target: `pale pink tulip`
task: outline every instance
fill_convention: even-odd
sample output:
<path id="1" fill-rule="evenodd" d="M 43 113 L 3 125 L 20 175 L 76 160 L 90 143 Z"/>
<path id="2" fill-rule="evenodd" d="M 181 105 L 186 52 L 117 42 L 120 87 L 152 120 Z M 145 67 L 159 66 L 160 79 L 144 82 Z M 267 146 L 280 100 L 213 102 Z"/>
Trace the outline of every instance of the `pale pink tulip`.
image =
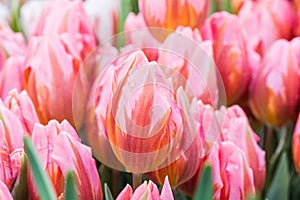
<path id="1" fill-rule="evenodd" d="M 290 39 L 293 33 L 293 29 L 295 24 L 295 12 L 291 2 L 286 0 L 262 0 L 258 1 L 246 1 L 243 5 L 238 14 L 241 22 L 247 33 L 247 41 L 252 48 L 262 55 L 273 42 L 278 39 L 282 38 L 286 39 Z"/>
<path id="2" fill-rule="evenodd" d="M 224 12 L 219 12 L 212 15 L 205 23 L 201 30 L 204 39 L 213 41 L 213 46 L 215 62 L 218 69 L 221 75 L 225 88 L 227 100 L 227 104 L 230 105 L 240 100 L 243 96 L 247 94 L 248 85 L 249 85 L 251 77 L 251 70 L 248 57 L 246 39 L 245 34 L 240 24 L 237 16 Z"/>
<path id="3" fill-rule="evenodd" d="M 13 200 L 13 198 L 10 192 L 7 187 L 4 183 L 0 181 L 0 199 L 7 200 Z"/>
<path id="4" fill-rule="evenodd" d="M 80 49 L 80 55 L 83 60 L 96 46 L 96 38 L 93 29 L 92 25 L 88 19 L 83 6 L 83 2 L 81 1 L 55 0 L 57 1 L 51 1 L 51 4 L 47 4 L 41 16 L 36 29 L 33 34 L 34 36 L 49 35 L 55 34 L 70 33 L 75 40 L 76 41 L 75 45 Z"/>
<path id="5" fill-rule="evenodd" d="M 165 177 L 164 183 L 162 189 L 161 194 L 159 194 L 159 191 L 156 185 L 150 180 L 149 183 L 145 182 L 141 185 L 133 192 L 133 191 L 130 185 L 127 185 L 121 192 L 116 199 L 117 200 L 138 200 L 142 199 L 153 200 L 161 199 L 159 200 L 173 200 L 174 198 L 169 184 L 168 177 Z"/>
<path id="6" fill-rule="evenodd" d="M 262 122 L 274 125 L 282 125 L 290 119 L 294 119 L 297 114 L 297 107 L 299 100 L 299 85 L 297 81 L 299 80 L 298 73 L 298 62 L 294 51 L 291 45 L 288 41 L 282 39 L 277 41 L 268 49 L 263 58 L 262 65 L 257 77 L 253 81 L 252 86 L 250 89 L 250 96 L 249 102 L 251 110 L 257 119 L 258 119 Z"/>
<path id="7" fill-rule="evenodd" d="M 23 129 L 30 135 L 32 133 L 35 123 L 39 123 L 39 121 L 34 105 L 27 92 L 25 91 L 18 92 L 16 89 L 10 91 L 7 97 L 4 102 L 6 107 L 12 111 L 18 118 L 22 124 Z"/>
<path id="8" fill-rule="evenodd" d="M 210 1 L 206 0 L 184 0 L 186 1 L 178 0 L 161 0 L 163 1 L 155 0 L 139 0 L 139 9 L 143 16 L 148 27 L 156 27 L 169 29 L 174 30 L 179 26 L 188 26 L 192 28 L 192 29 L 196 28 L 200 28 L 204 22 L 208 14 L 210 7 Z M 154 35 L 155 37 L 160 38 L 165 38 L 161 35 Z M 169 32 L 165 32 L 165 36 L 167 36 Z"/>
<path id="9" fill-rule="evenodd" d="M 39 158 L 40 156 L 42 166 L 48 174 L 58 197 L 62 196 L 64 191 L 64 181 L 66 176 L 69 171 L 73 171 L 78 195 L 80 199 L 102 199 L 102 194 L 101 185 L 97 171 L 95 161 L 92 156 L 91 149 L 88 147 L 82 144 L 76 132 L 70 124 L 65 120 L 59 124 L 56 120 L 52 120 L 45 126 L 38 124 L 35 125 L 32 135 L 32 140 L 38 152 Z M 33 199 L 37 199 L 38 195 L 32 179 L 32 174 L 30 174 L 28 181 L 29 181 L 30 197 Z"/>
<path id="10" fill-rule="evenodd" d="M 33 37 L 30 39 L 26 55 L 24 76 L 25 82 L 24 86 L 35 106 L 41 123 L 46 124 L 49 120 L 54 119 L 61 121 L 66 119 L 74 125 L 72 110 L 72 97 L 74 84 L 78 70 L 81 64 L 81 59 L 79 54 L 75 45 L 76 43 L 70 34 L 63 34 L 59 36 L 54 35 L 50 36 Z"/>

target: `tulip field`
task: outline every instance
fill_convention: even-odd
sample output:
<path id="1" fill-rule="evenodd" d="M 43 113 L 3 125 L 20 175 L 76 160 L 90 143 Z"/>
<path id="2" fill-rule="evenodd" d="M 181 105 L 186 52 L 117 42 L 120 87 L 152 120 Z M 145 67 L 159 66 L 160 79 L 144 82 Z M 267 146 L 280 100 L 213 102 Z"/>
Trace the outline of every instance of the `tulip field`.
<path id="1" fill-rule="evenodd" d="M 0 0 L 0 200 L 148 200 L 296 200 L 300 199 L 300 0 Z"/>

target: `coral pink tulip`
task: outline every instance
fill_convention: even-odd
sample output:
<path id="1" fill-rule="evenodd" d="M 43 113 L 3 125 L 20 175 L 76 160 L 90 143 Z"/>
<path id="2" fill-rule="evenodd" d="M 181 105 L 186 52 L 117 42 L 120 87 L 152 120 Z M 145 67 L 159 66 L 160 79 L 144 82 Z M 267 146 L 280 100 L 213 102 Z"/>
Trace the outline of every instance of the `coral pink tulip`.
<path id="1" fill-rule="evenodd" d="M 192 28 L 192 29 L 201 27 L 208 14 L 210 7 L 210 1 L 206 0 L 165 0 L 161 1 L 155 0 L 156 1 L 150 0 L 139 0 L 139 10 L 143 15 L 146 23 L 148 27 L 157 27 L 170 29 L 175 30 L 179 26 L 188 26 Z M 162 38 L 159 35 L 158 38 Z"/>
<path id="2" fill-rule="evenodd" d="M 27 92 L 25 91 L 18 92 L 15 88 L 14 90 L 10 91 L 9 94 L 5 100 L 5 106 L 13 112 L 18 118 L 22 124 L 23 129 L 30 135 L 32 133 L 35 123 L 39 123 L 39 121 L 34 105 Z"/>
<path id="3" fill-rule="evenodd" d="M 257 77 L 254 79 L 250 93 L 250 99 L 249 101 L 251 109 L 256 118 L 262 122 L 274 125 L 282 125 L 290 119 L 296 118 L 297 110 L 297 106 L 299 98 L 298 69 L 298 62 L 294 51 L 289 42 L 283 39 L 277 41 L 269 48 L 265 54 L 262 62 L 262 66 Z"/>
<path id="4" fill-rule="evenodd" d="M 54 35 L 50 36 L 32 37 L 29 43 L 26 56 L 24 77 L 25 81 L 25 88 L 32 100 L 36 108 L 41 123 L 46 124 L 49 120 L 54 119 L 61 121 L 65 119 L 69 120 L 73 125 L 72 104 L 72 96 L 75 79 L 81 63 L 81 59 L 75 46 L 76 43 L 69 34 L 64 34 L 59 36 Z"/>
<path id="5" fill-rule="evenodd" d="M 44 10 L 36 28 L 33 35 L 37 36 L 46 35 L 68 33 L 70 33 L 76 41 L 75 45 L 76 44 L 80 50 L 80 54 L 83 59 L 96 47 L 96 38 L 94 33 L 93 28 L 85 12 L 82 1 L 70 1 L 66 0 L 60 1 L 57 0 L 50 4 L 47 4 Z"/>
<path id="6" fill-rule="evenodd" d="M 203 35 L 204 39 L 213 41 L 213 46 L 215 62 L 222 77 L 226 92 L 227 102 L 230 105 L 236 102 L 244 96 L 247 92 L 248 86 L 250 82 L 251 76 L 250 66 L 247 53 L 247 49 L 246 38 L 242 28 L 239 23 L 239 20 L 237 16 L 229 14 L 225 12 L 219 12 L 212 15 L 205 23 L 201 31 Z"/>
<path id="7" fill-rule="evenodd" d="M 117 200 L 136 200 L 141 199 L 154 200 L 158 199 L 165 200 L 173 200 L 174 198 L 168 181 L 168 177 L 165 177 L 164 183 L 162 189 L 161 194 L 159 194 L 159 191 L 156 185 L 150 180 L 149 183 L 145 182 L 141 185 L 133 192 L 131 186 L 127 185 L 121 192 L 116 199 Z"/>
<path id="8" fill-rule="evenodd" d="M 297 172 L 300 174 L 300 143 L 300 113 L 299 113 L 297 122 L 295 128 L 293 137 L 292 142 L 292 148 L 293 158 Z"/>
<path id="9" fill-rule="evenodd" d="M 241 22 L 247 33 L 247 41 L 251 47 L 262 55 L 272 43 L 276 40 L 281 38 L 290 39 L 293 33 L 293 28 L 295 24 L 295 13 L 292 5 L 290 1 L 274 0 L 263 0 L 259 1 L 246 1 L 243 5 L 238 14 Z"/>
<path id="10" fill-rule="evenodd" d="M 41 162 L 42 166 L 48 174 L 58 197 L 62 197 L 64 190 L 64 181 L 67 174 L 70 170 L 74 172 L 75 183 L 81 183 L 75 186 L 80 199 L 102 199 L 102 195 L 101 184 L 98 175 L 95 162 L 92 156 L 91 149 L 88 147 L 82 144 L 76 132 L 70 124 L 65 120 L 59 124 L 56 120 L 52 120 L 45 126 L 38 124 L 35 125 L 32 135 L 32 139 L 33 143 L 37 149 Z M 35 187 L 32 181 L 32 175 L 31 173 L 28 180 L 29 184 L 30 197 L 33 199 L 37 199 L 38 195 Z"/>

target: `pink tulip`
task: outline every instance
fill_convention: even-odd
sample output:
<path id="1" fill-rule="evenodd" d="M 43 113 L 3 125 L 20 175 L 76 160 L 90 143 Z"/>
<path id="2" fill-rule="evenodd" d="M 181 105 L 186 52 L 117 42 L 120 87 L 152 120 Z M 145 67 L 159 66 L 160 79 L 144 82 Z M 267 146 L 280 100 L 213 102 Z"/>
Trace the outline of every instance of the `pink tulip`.
<path id="1" fill-rule="evenodd" d="M 67 33 L 70 33 L 76 41 L 73 45 L 77 45 L 80 50 L 80 55 L 83 60 L 96 46 L 96 40 L 91 23 L 89 21 L 84 9 L 82 1 L 71 1 L 65 0 L 61 1 L 57 0 L 48 4 L 43 13 L 33 34 L 36 36 Z"/>
<path id="2" fill-rule="evenodd" d="M 92 156 L 91 149 L 88 147 L 82 144 L 76 132 L 70 124 L 65 120 L 59 124 L 56 120 L 52 120 L 45 126 L 38 124 L 35 125 L 32 135 L 32 140 L 37 150 L 41 160 L 42 166 L 48 174 L 58 197 L 63 196 L 64 186 L 64 181 L 66 176 L 69 171 L 73 171 L 77 190 L 80 199 L 86 198 L 87 199 L 102 199 L 102 194 L 101 185 L 97 171 L 95 162 Z M 32 175 L 31 173 L 28 180 L 29 184 L 30 197 L 33 199 L 37 199 L 38 197 L 35 186 L 33 184 L 32 179 Z"/>
<path id="3" fill-rule="evenodd" d="M 24 77 L 25 81 L 25 88 L 32 100 L 34 104 L 41 122 L 41 123 L 46 124 L 49 120 L 54 119 L 61 121 L 65 119 L 69 120 L 73 125 L 72 102 L 72 97 L 74 84 L 81 62 L 80 56 L 75 45 L 76 43 L 69 34 L 64 34 L 59 36 L 51 35 L 53 36 L 32 37 L 29 42 L 26 56 Z"/>
<path id="4" fill-rule="evenodd" d="M 0 180 L 5 183 L 11 191 L 13 184 L 17 177 L 20 169 L 21 158 L 23 154 L 23 137 L 25 133 L 20 122 L 14 114 L 3 105 L 2 101 L 0 101 L 0 113 L 1 117 L 0 124 L 0 155 L 1 159 L 0 166 Z"/>
<path id="5" fill-rule="evenodd" d="M 130 185 L 127 185 L 121 192 L 116 199 L 117 200 L 137 200 L 141 199 L 154 200 L 158 199 L 163 200 L 173 200 L 174 198 L 169 184 L 168 177 L 165 177 L 164 183 L 162 189 L 161 194 L 159 194 L 159 191 L 156 185 L 150 180 L 149 183 L 145 182 L 141 185 L 133 192 L 133 191 Z"/>
<path id="6" fill-rule="evenodd" d="M 295 13 L 291 2 L 284 0 L 261 0 L 259 1 L 246 1 L 243 5 L 238 14 L 241 22 L 247 33 L 247 39 L 250 46 L 262 55 L 272 43 L 276 40 L 281 38 L 290 39 L 293 32 L 293 28 L 295 24 Z"/>
<path id="7" fill-rule="evenodd" d="M 100 42 L 105 42 L 105 40 L 110 38 L 112 36 L 118 32 L 119 14 L 120 5 L 120 1 L 116 0 L 87 0 L 85 1 L 84 2 L 84 7 L 87 14 L 91 22 L 92 22 L 93 28 Z M 101 12 L 98 11 L 101 10 Z"/>
<path id="8" fill-rule="evenodd" d="M 5 61 L 1 74 L 0 72 L 0 95 L 3 100 L 7 96 L 10 90 L 15 89 L 16 89 L 21 92 L 23 81 L 23 74 L 24 68 L 23 70 L 24 62 L 24 56 L 19 55 L 15 55 L 10 57 Z"/>
<path id="9" fill-rule="evenodd" d="M 0 199 L 9 200 L 13 200 L 13 198 L 7 187 L 4 183 L 0 181 Z"/>
<path id="10" fill-rule="evenodd" d="M 3 28 L 5 29 L 0 29 L 0 74 L 6 59 L 10 56 L 17 55 L 21 55 L 25 52 L 26 46 L 25 41 L 21 33 L 15 33 L 9 28 Z M 10 61 L 13 62 L 15 61 Z"/>
<path id="11" fill-rule="evenodd" d="M 292 150 L 293 158 L 297 172 L 300 173 L 300 161 L 299 157 L 300 153 L 300 145 L 299 147 L 300 143 L 300 114 L 299 112 L 298 118 L 294 131 L 294 133 L 292 141 Z"/>
<path id="12" fill-rule="evenodd" d="M 208 14 L 210 7 L 210 1 L 206 0 L 187 0 L 183 1 L 175 0 L 165 0 L 161 1 L 157 0 L 153 1 L 154 0 L 139 0 L 139 11 L 143 14 L 147 27 L 156 27 L 170 29 L 175 30 L 179 26 L 188 26 L 192 28 L 192 29 L 196 28 L 200 28 L 204 22 Z M 162 37 L 160 34 L 159 36 L 155 35 L 158 39 Z M 167 36 L 169 32 L 165 32 L 165 36 Z"/>
<path id="13" fill-rule="evenodd" d="M 251 128 L 249 123 L 248 118 L 244 111 L 238 106 L 232 106 L 227 109 L 226 114 L 225 120 L 222 127 L 222 131 L 220 139 L 222 141 L 229 141 L 233 142 L 236 146 L 244 152 L 246 160 L 248 161 L 249 165 L 253 172 L 254 182 L 256 188 L 262 191 L 264 185 L 266 172 L 265 153 L 258 145 L 259 138 Z"/>
<path id="14" fill-rule="evenodd" d="M 172 88 L 172 78 L 168 78 L 164 73 L 163 67 L 154 62 L 149 62 L 146 57 L 141 51 L 136 51 L 124 56 L 126 58 L 119 58 L 106 68 L 95 82 L 93 90 L 88 106 L 88 121 L 86 127 L 88 128 L 87 139 L 90 145 L 94 148 L 95 156 L 104 163 L 114 168 L 136 173 L 143 173 L 152 171 L 166 166 L 171 163 L 190 147 L 195 137 L 197 124 L 196 117 L 197 113 L 196 98 L 189 102 L 187 95 L 182 88 Z M 115 166 L 117 162 L 120 166 Z"/>
<path id="15" fill-rule="evenodd" d="M 245 153 L 230 141 L 226 141 L 216 145 L 212 150 L 208 157 L 208 161 L 212 164 L 213 186 L 214 190 L 213 199 L 245 199 L 250 195 L 255 194 L 255 190 L 253 178 L 253 173 L 246 159 Z"/>
<path id="16" fill-rule="evenodd" d="M 225 87 L 227 102 L 230 105 L 236 102 L 242 98 L 247 92 L 247 90 L 251 77 L 250 65 L 247 53 L 247 49 L 246 38 L 242 28 L 239 24 L 239 20 L 237 16 L 229 14 L 225 12 L 219 12 L 212 15 L 205 23 L 201 30 L 203 35 L 204 39 L 213 41 L 213 46 L 215 62 L 221 75 Z"/>
<path id="17" fill-rule="evenodd" d="M 249 102 L 251 110 L 257 119 L 258 119 L 262 122 L 274 125 L 282 125 L 290 119 L 296 118 L 296 110 L 299 98 L 299 84 L 296 82 L 299 80 L 298 73 L 298 62 L 294 51 L 289 42 L 285 40 L 278 40 L 268 49 L 263 58 L 262 65 L 257 77 L 253 82 L 250 92 L 250 97 Z"/>
<path id="18" fill-rule="evenodd" d="M 6 28 L 4 27 L 9 27 L 9 23 L 10 13 L 8 6 L 6 5 L 2 2 L 0 2 L 0 30 Z"/>
<path id="19" fill-rule="evenodd" d="M 11 91 L 10 90 L 9 94 L 5 100 L 5 106 L 13 112 L 18 118 L 22 124 L 23 129 L 30 135 L 31 135 L 35 123 L 39 123 L 39 120 L 34 106 L 32 101 L 28 95 L 29 94 L 25 91 L 19 92 L 15 89 Z"/>

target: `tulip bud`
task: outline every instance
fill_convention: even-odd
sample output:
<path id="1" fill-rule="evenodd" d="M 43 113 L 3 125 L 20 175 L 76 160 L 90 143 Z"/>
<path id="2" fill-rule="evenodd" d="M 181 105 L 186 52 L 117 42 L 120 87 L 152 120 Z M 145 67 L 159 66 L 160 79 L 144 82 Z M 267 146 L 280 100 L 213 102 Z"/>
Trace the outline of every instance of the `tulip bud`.
<path id="1" fill-rule="evenodd" d="M 74 43 L 80 51 L 81 58 L 84 59 L 96 46 L 96 40 L 91 23 L 89 21 L 84 9 L 82 1 L 70 1 L 66 0 L 60 1 L 55 1 L 50 3 L 52 4 L 47 4 L 41 16 L 35 31 L 34 31 L 33 35 L 36 36 L 48 35 L 55 34 L 70 33 L 77 43 Z"/>
<path id="2" fill-rule="evenodd" d="M 25 88 L 32 100 L 34 104 L 41 123 L 46 124 L 49 120 L 54 119 L 61 121 L 65 119 L 69 120 L 73 125 L 72 102 L 72 96 L 75 79 L 81 63 L 81 59 L 75 46 L 75 42 L 69 34 L 64 34 L 59 36 L 52 35 L 52 36 L 33 37 L 29 42 L 25 63 L 25 73 L 24 71 Z"/>
<path id="3" fill-rule="evenodd" d="M 257 77 L 254 80 L 250 92 L 250 97 L 249 102 L 251 110 L 257 119 L 258 119 L 262 122 L 280 126 L 287 122 L 289 119 L 293 119 L 296 115 L 297 106 L 299 98 L 298 70 L 298 65 L 296 56 L 289 42 L 285 40 L 278 40 L 268 49 L 263 58 L 262 65 Z"/>
<path id="4" fill-rule="evenodd" d="M 116 199 L 117 200 L 125 200 L 144 199 L 154 199 L 169 200 L 173 200 L 174 198 L 169 184 L 168 177 L 165 177 L 164 184 L 162 188 L 161 194 L 159 194 L 159 191 L 156 185 L 150 180 L 149 183 L 145 182 L 136 189 L 134 193 L 133 194 L 132 188 L 128 185 L 123 189 Z"/>
<path id="5" fill-rule="evenodd" d="M 295 14 L 294 9 L 290 1 L 274 0 L 264 0 L 262 1 L 245 1 L 243 5 L 238 14 L 242 25 L 245 27 L 247 34 L 247 40 L 251 48 L 255 50 L 262 55 L 273 42 L 278 39 L 282 38 L 287 39 L 291 39 L 295 22 Z"/>
<path id="6" fill-rule="evenodd" d="M 192 28 L 192 29 L 196 28 L 200 28 L 203 24 L 208 14 L 210 7 L 210 1 L 206 0 L 188 0 L 184 1 L 172 0 L 165 0 L 161 1 L 155 0 L 156 1 L 150 0 L 139 0 L 139 11 L 143 14 L 147 27 L 157 27 L 175 30 L 179 26 L 188 26 Z M 161 34 L 160 36 L 155 36 L 158 38 L 162 38 Z M 167 37 L 167 31 L 165 35 Z"/>
<path id="7" fill-rule="evenodd" d="M 58 197 L 62 196 L 64 191 L 64 181 L 69 171 L 73 171 L 78 195 L 80 199 L 86 198 L 89 199 L 102 199 L 102 193 L 101 186 L 94 159 L 92 157 L 91 149 L 88 147 L 82 144 L 76 132 L 70 124 L 66 121 L 63 121 L 60 125 L 57 121 L 53 120 L 45 126 L 38 124 L 35 125 L 32 135 L 32 139 L 33 143 L 37 149 L 43 167 L 49 176 Z M 31 171 L 28 179 L 30 196 L 33 199 L 37 199 L 38 195 L 32 179 L 32 173 Z"/>
<path id="8" fill-rule="evenodd" d="M 204 39 L 213 41 L 213 46 L 215 62 L 221 75 L 225 88 L 228 106 L 236 102 L 247 93 L 248 86 L 251 78 L 251 74 L 250 67 L 248 60 L 246 41 L 245 35 L 242 28 L 239 24 L 239 20 L 237 16 L 229 14 L 225 12 L 220 12 L 212 15 L 205 23 L 201 30 L 203 35 Z"/>

